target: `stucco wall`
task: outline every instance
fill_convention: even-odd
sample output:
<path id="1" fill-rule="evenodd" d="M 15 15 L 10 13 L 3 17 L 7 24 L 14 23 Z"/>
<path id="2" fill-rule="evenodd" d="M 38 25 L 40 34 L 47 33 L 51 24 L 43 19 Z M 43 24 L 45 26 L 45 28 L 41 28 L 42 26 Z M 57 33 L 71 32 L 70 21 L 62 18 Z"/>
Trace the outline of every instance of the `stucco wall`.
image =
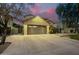
<path id="1" fill-rule="evenodd" d="M 47 34 L 49 34 L 49 27 L 51 26 L 47 26 Z"/>
<path id="2" fill-rule="evenodd" d="M 25 35 L 27 35 L 27 25 L 23 25 L 24 36 Z"/>

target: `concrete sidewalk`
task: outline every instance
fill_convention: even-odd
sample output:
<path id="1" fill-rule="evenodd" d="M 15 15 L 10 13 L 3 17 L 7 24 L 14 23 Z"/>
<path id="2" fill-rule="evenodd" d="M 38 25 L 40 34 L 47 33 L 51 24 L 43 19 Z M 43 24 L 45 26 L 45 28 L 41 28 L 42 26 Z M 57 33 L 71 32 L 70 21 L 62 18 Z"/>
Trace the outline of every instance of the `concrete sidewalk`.
<path id="1" fill-rule="evenodd" d="M 14 35 L 7 38 L 7 42 L 8 41 L 13 43 L 1 54 L 4 55 L 74 55 L 75 53 L 75 55 L 79 54 L 79 41 L 74 40 L 62 37 L 58 36 L 54 34 L 47 34 L 43 35 L 25 35 L 27 36 L 19 35 Z"/>

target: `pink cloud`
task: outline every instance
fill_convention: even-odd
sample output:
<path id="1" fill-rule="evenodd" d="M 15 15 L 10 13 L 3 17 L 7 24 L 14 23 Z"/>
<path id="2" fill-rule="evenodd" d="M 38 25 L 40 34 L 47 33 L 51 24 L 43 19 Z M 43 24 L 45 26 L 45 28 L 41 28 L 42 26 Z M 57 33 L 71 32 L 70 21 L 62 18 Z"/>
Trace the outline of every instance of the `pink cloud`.
<path id="1" fill-rule="evenodd" d="M 40 6 L 36 4 L 37 5 L 35 5 L 31 8 L 32 14 L 39 14 L 40 10 Z"/>
<path id="2" fill-rule="evenodd" d="M 56 12 L 54 8 L 49 8 L 49 10 L 48 8 L 46 12 L 51 15 L 54 14 L 56 13 L 54 12 Z"/>

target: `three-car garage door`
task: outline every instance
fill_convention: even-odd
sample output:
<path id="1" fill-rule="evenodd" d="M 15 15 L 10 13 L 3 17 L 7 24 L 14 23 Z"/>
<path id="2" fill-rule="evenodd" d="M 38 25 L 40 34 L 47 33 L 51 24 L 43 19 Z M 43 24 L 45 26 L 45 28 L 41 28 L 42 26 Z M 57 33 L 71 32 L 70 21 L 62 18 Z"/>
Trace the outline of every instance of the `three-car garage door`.
<path id="1" fill-rule="evenodd" d="M 46 34 L 47 31 L 46 26 L 34 25 L 28 25 L 27 28 L 27 34 Z"/>

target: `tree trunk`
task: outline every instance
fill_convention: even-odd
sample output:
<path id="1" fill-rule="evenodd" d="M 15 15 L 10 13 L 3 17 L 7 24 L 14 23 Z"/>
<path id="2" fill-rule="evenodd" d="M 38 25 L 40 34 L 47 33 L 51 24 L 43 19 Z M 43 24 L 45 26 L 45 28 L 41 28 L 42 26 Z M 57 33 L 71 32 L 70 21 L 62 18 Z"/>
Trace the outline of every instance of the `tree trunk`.
<path id="1" fill-rule="evenodd" d="M 4 30 L 4 33 L 2 35 L 1 44 L 0 42 L 1 45 L 5 43 L 6 38 L 7 30 Z"/>

